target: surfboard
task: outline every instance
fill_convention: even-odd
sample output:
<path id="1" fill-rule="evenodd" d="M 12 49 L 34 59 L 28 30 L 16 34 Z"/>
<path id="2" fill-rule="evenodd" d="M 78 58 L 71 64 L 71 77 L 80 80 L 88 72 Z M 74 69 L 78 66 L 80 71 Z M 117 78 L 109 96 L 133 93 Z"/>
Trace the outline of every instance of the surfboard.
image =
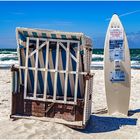
<path id="1" fill-rule="evenodd" d="M 130 96 L 131 76 L 130 56 L 127 39 L 124 29 L 119 18 L 115 13 L 112 17 L 107 30 L 105 42 L 104 47 L 104 70 L 105 88 L 106 96 L 108 111 L 109 114 L 120 113 L 126 115 L 128 114 L 129 104 Z"/>

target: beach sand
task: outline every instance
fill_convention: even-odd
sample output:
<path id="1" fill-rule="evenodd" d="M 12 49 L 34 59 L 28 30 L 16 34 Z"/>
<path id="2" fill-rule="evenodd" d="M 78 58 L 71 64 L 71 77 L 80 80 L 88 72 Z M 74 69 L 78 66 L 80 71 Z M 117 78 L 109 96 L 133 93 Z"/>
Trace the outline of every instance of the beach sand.
<path id="1" fill-rule="evenodd" d="M 129 109 L 130 109 L 128 117 L 122 117 L 122 116 L 118 114 L 118 116 L 111 116 L 107 114 L 107 108 L 105 95 L 103 74 L 103 70 L 94 70 L 95 75 L 94 80 L 93 106 L 91 118 L 89 123 L 86 129 L 82 130 L 75 130 L 61 124 L 58 124 L 50 122 L 44 122 L 32 120 L 19 119 L 14 121 L 9 118 L 10 113 L 11 97 L 11 74 L 10 70 L 2 70 L 4 69 L 0 70 L 0 138 L 37 138 L 35 139 L 42 138 L 68 138 L 72 139 L 81 138 L 92 138 L 113 139 L 126 138 L 124 139 L 136 138 L 140 138 L 140 70 L 132 70 L 132 80 L 131 97 Z"/>

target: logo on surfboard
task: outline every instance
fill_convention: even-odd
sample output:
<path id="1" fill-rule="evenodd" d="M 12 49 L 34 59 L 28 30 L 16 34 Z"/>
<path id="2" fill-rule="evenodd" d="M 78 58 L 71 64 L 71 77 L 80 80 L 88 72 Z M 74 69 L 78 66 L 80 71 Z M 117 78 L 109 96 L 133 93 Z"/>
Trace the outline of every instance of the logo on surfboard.
<path id="1" fill-rule="evenodd" d="M 110 81 L 113 82 L 118 82 L 125 81 L 125 74 L 121 69 L 121 61 L 125 60 L 124 59 L 124 54 L 123 41 L 124 43 L 123 38 L 123 30 L 119 28 L 111 28 L 110 31 L 109 49 L 109 54 L 111 63 L 112 62 L 114 62 L 114 71 L 110 72 Z"/>

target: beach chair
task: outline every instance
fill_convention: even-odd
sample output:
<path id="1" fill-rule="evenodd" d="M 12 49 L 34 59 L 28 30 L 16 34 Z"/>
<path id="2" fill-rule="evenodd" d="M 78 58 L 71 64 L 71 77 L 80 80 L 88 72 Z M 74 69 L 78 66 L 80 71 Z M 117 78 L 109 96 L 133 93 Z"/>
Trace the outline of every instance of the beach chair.
<path id="1" fill-rule="evenodd" d="M 90 66 L 92 54 L 92 44 L 91 39 L 87 37 L 82 33 L 74 33 L 44 30 L 23 28 L 16 28 L 16 36 L 18 48 L 17 47 L 19 65 L 18 67 L 12 66 L 11 70 L 12 72 L 12 105 L 11 118 L 15 118 L 38 119 L 44 121 L 51 121 L 64 124 L 76 128 L 84 128 L 88 122 L 91 112 L 92 99 L 93 85 L 93 75 L 90 71 Z"/>

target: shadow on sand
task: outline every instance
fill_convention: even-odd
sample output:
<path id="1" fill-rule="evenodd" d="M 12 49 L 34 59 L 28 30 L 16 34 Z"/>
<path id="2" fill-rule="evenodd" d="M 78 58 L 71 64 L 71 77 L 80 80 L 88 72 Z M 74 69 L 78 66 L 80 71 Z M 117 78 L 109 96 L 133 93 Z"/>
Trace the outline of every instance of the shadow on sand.
<path id="1" fill-rule="evenodd" d="M 122 118 L 110 117 L 106 117 L 91 115 L 91 117 L 88 124 L 87 123 L 87 127 L 83 130 L 80 130 L 80 132 L 87 133 L 99 133 L 113 131 L 119 129 L 121 126 L 126 125 L 132 125 L 132 126 L 137 124 L 137 119 L 133 118 Z"/>
<path id="2" fill-rule="evenodd" d="M 132 116 L 137 113 L 140 113 L 140 109 L 135 109 L 137 110 L 129 110 L 128 112 L 128 116 Z"/>

